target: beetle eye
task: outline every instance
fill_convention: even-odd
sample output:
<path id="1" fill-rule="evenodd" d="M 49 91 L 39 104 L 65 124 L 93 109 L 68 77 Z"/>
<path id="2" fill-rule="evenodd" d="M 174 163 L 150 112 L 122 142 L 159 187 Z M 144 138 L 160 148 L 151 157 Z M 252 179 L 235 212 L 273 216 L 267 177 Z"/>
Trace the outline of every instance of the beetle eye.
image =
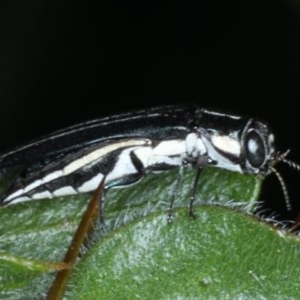
<path id="1" fill-rule="evenodd" d="M 246 159 L 248 160 L 252 167 L 257 168 L 261 167 L 263 164 L 265 160 L 265 156 L 266 154 L 264 145 L 263 141 L 261 137 L 257 132 L 253 131 L 252 131 L 247 134 L 247 135 L 245 139 L 245 147 Z"/>

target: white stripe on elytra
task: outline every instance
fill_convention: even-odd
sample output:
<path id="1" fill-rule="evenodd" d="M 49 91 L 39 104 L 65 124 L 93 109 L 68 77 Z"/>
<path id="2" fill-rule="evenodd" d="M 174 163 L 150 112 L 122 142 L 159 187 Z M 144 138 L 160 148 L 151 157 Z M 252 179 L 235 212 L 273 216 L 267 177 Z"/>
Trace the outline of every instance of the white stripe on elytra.
<path id="1" fill-rule="evenodd" d="M 186 155 L 186 145 L 185 140 L 170 140 L 168 141 L 164 141 L 160 143 L 154 148 L 150 147 L 144 147 L 138 148 L 133 151 L 140 161 L 145 169 L 155 165 L 164 163 L 170 165 L 175 165 L 173 166 L 181 165 L 182 161 L 182 157 Z M 120 173 L 122 170 L 120 167 Z"/>
<path id="2" fill-rule="evenodd" d="M 37 187 L 49 182 L 60 177 L 66 176 L 79 169 L 87 164 L 91 163 L 111 152 L 121 148 L 125 148 L 135 146 L 139 146 L 150 145 L 151 141 L 148 139 L 130 139 L 128 140 L 123 140 L 103 147 L 99 149 L 95 150 L 88 154 L 72 162 L 66 166 L 61 170 L 57 170 L 47 175 L 43 178 L 35 181 L 31 183 L 27 186 L 23 188 L 18 190 L 12 194 L 7 197 L 3 202 L 6 202 L 23 195 Z M 62 191 L 58 191 L 61 189 L 57 189 L 59 190 L 54 191 L 53 195 L 57 196 L 62 195 Z M 82 192 L 87 189 L 91 188 L 86 186 L 87 187 L 82 187 Z M 57 195 L 54 195 L 56 191 Z"/>
<path id="3" fill-rule="evenodd" d="M 56 197 L 67 195 L 77 194 L 77 192 L 73 187 L 69 186 L 65 186 L 63 187 L 62 187 L 52 192 L 53 196 L 58 196 Z"/>
<path id="4" fill-rule="evenodd" d="M 226 117 L 237 120 L 241 119 L 241 116 L 234 115 L 230 115 L 225 113 L 215 111 L 211 111 L 206 109 L 202 109 L 202 112 L 212 115 L 222 117 Z"/>
<path id="5" fill-rule="evenodd" d="M 15 203 L 13 204 L 27 201 L 32 200 L 30 197 L 26 196 L 22 196 L 17 198 L 12 202 Z M 5 202 L 8 201 L 6 198 Z"/>
<path id="6" fill-rule="evenodd" d="M 107 176 L 105 182 L 107 183 L 120 178 L 125 177 L 132 174 L 136 174 L 138 171 L 134 165 L 130 156 L 130 153 L 133 152 L 137 157 L 140 161 L 145 169 L 158 164 L 165 163 L 165 164 L 177 166 L 182 164 L 182 157 L 186 152 L 185 140 L 170 140 L 168 141 L 164 141 L 160 143 L 154 148 L 150 146 L 138 147 L 132 147 L 124 149 L 120 154 L 116 163 L 114 167 L 111 172 Z M 86 182 L 80 187 L 78 189 L 79 192 L 86 192 L 95 190 L 102 178 L 100 174 Z"/>
<path id="7" fill-rule="evenodd" d="M 42 179 L 43 183 L 46 183 L 58 178 L 64 175 L 62 170 L 58 170 L 56 171 L 55 171 L 47 175 Z"/>
<path id="8" fill-rule="evenodd" d="M 53 196 L 54 195 L 50 192 L 46 190 L 47 191 L 44 191 L 39 193 L 35 193 L 32 197 L 32 199 L 39 199 L 52 198 Z"/>
<path id="9" fill-rule="evenodd" d="M 106 178 L 106 182 L 109 182 L 119 178 L 125 177 L 132 174 L 136 174 L 138 171 L 134 165 L 130 156 L 130 152 L 134 152 L 134 153 L 141 163 L 144 169 L 150 168 L 153 166 L 160 164 L 165 164 L 171 166 L 181 166 L 183 157 L 186 155 L 186 145 L 185 140 L 179 140 L 175 140 L 163 141 L 156 145 L 156 147 L 147 146 L 143 147 L 134 147 L 126 149 L 119 155 L 118 160 L 115 165 L 112 171 L 108 174 Z M 98 180 L 97 185 L 100 184 Z M 94 190 L 96 187 L 94 185 Z"/>
<path id="10" fill-rule="evenodd" d="M 128 140 L 119 142 L 112 144 L 110 144 L 106 146 L 96 150 L 72 162 L 66 166 L 62 170 L 64 175 L 67 175 L 81 168 L 86 165 L 91 163 L 111 152 L 121 148 L 125 148 L 135 146 L 151 145 L 151 141 L 148 139 L 137 139 L 135 140 Z"/>
<path id="11" fill-rule="evenodd" d="M 144 155 L 150 151 L 152 151 L 152 147 L 141 147 L 135 148 L 137 147 L 133 147 L 131 148 L 125 149 L 119 156 L 117 161 L 114 167 L 111 172 L 107 175 L 106 180 L 106 182 L 110 182 L 116 179 L 120 178 L 125 177 L 131 174 L 136 174 L 139 172 L 138 171 L 134 165 L 130 156 L 130 154 L 133 150 L 136 155 L 136 151 L 140 151 L 141 150 L 144 154 Z M 144 163 L 141 161 L 144 167 L 145 167 Z"/>
<path id="12" fill-rule="evenodd" d="M 186 144 L 185 140 L 170 140 L 168 141 L 163 141 L 158 144 L 153 150 L 153 155 L 162 156 L 173 156 L 180 155 L 186 153 Z"/>
<path id="13" fill-rule="evenodd" d="M 81 186 L 77 188 L 77 191 L 82 193 L 89 192 L 95 190 L 101 181 L 103 179 L 104 175 L 100 173 L 95 176 L 81 185 Z"/>
<path id="14" fill-rule="evenodd" d="M 83 123 L 74 125 L 69 127 L 62 130 L 59 130 L 55 132 L 49 137 L 44 137 L 37 141 L 23 146 L 24 147 L 20 147 L 16 150 L 10 151 L 2 155 L 0 158 L 3 159 L 6 157 L 15 153 L 23 151 L 37 144 L 41 144 L 46 141 L 48 140 L 52 140 L 54 141 L 58 138 L 75 133 L 79 133 L 79 132 L 88 130 L 101 126 L 106 126 L 111 121 L 117 121 L 117 119 L 112 119 L 112 117 L 111 116 L 98 120 L 100 119 L 93 120 Z M 141 116 L 140 115 L 134 116 L 130 113 L 128 114 L 124 114 L 120 116 L 124 117 L 122 118 L 122 122 L 126 122 L 128 120 L 133 121 L 133 120 L 141 118 Z M 161 114 L 161 113 L 152 112 L 154 113 L 149 112 L 151 113 L 147 113 L 147 118 L 151 118 L 162 115 Z M 101 124 L 99 124 L 99 121 L 101 121 Z M 184 125 L 182 128 L 185 129 Z M 145 111 L 145 115 L 146 117 L 146 113 Z"/>

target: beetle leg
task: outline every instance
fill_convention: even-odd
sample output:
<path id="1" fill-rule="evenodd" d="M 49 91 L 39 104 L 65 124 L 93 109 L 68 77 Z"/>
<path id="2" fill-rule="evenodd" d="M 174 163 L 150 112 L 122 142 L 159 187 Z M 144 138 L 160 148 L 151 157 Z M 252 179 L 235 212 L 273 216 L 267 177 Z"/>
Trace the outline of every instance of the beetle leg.
<path id="1" fill-rule="evenodd" d="M 196 163 L 197 172 L 196 175 L 191 192 L 191 194 L 189 206 L 189 216 L 194 219 L 195 219 L 195 215 L 193 211 L 194 201 L 195 203 L 195 197 L 197 190 L 198 185 L 200 177 L 201 174 L 204 168 L 209 164 L 214 164 L 214 161 L 210 161 L 212 160 L 206 155 L 202 155 L 197 158 Z"/>
<path id="2" fill-rule="evenodd" d="M 175 183 L 175 187 L 174 185 L 173 190 L 170 203 L 169 206 L 167 220 L 169 224 L 172 222 L 173 216 L 174 201 L 175 201 L 179 187 L 181 184 L 183 177 L 184 166 L 181 166 L 179 169 L 179 171 L 176 182 Z"/>
<path id="3" fill-rule="evenodd" d="M 189 206 L 189 216 L 194 219 L 195 219 L 195 215 L 193 209 L 194 204 L 195 200 L 195 196 L 198 185 L 199 180 L 201 172 L 202 172 L 203 168 L 198 168 L 197 171 L 195 179 L 193 185 L 190 199 Z"/>
<path id="4" fill-rule="evenodd" d="M 104 186 L 103 188 L 102 186 L 102 191 L 98 192 L 96 189 L 95 195 L 98 195 L 99 199 L 98 198 L 99 204 L 98 211 L 99 209 L 98 216 L 98 220 L 101 225 L 104 224 L 104 212 L 105 200 L 105 196 L 106 190 Z M 101 183 L 99 184 L 103 186 L 105 181 L 106 177 L 104 177 L 101 182 Z"/>

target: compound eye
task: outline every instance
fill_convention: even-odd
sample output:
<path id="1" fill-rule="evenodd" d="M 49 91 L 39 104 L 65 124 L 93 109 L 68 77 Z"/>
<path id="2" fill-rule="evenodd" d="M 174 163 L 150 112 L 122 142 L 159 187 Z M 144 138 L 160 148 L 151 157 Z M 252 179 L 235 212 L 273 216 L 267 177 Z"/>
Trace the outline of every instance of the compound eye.
<path id="1" fill-rule="evenodd" d="M 263 141 L 261 137 L 257 132 L 253 131 L 252 131 L 247 134 L 245 141 L 245 147 L 246 159 L 248 160 L 252 167 L 257 168 L 261 167 L 263 164 L 265 160 L 265 156 L 266 154 L 264 145 Z"/>

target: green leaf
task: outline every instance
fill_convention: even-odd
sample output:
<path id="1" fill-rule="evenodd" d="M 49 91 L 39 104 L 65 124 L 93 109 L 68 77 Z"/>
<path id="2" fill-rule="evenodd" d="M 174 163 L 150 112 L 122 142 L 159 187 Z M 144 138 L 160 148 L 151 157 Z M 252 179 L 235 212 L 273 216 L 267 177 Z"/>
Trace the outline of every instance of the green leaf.
<path id="1" fill-rule="evenodd" d="M 237 211 L 216 206 L 200 206 L 196 209 L 197 219 L 192 221 L 186 217 L 186 212 L 183 208 L 176 212 L 176 219 L 170 226 L 166 222 L 166 217 L 164 213 L 157 213 L 126 225 L 100 241 L 79 263 L 74 271 L 67 295 L 67 299 L 294 299 L 299 299 L 300 293 L 299 277 L 300 272 L 297 266 L 299 262 L 300 248 L 299 240 L 292 236 L 283 233 L 259 221 L 255 218 Z"/>
<path id="2" fill-rule="evenodd" d="M 0 299 L 41 299 L 40 295 L 46 291 L 51 283 L 56 270 L 62 267 L 57 263 L 62 261 L 66 250 L 69 244 L 84 209 L 85 203 L 84 198 L 77 201 L 69 201 L 72 199 L 65 199 L 56 201 L 48 200 L 24 203 L 13 205 L 0 209 L 0 220 L 1 220 L 0 233 Z"/>
<path id="3" fill-rule="evenodd" d="M 261 183 L 258 178 L 220 170 L 207 168 L 201 178 L 196 204 L 198 218 L 194 221 L 189 219 L 187 209 L 175 210 L 172 225 L 167 224 L 167 213 L 179 173 L 175 171 L 149 175 L 140 183 L 126 188 L 111 190 L 106 194 L 105 209 L 105 233 L 96 232 L 94 239 L 99 240 L 86 254 L 75 270 L 68 293 L 73 293 L 70 299 L 81 299 L 75 295 L 87 286 L 87 280 L 82 280 L 79 275 L 90 269 L 91 273 L 108 274 L 111 267 L 102 261 L 110 261 L 107 257 L 96 257 L 100 253 L 110 256 L 112 261 L 116 261 L 115 250 L 109 251 L 109 247 L 119 249 L 123 254 L 128 252 L 128 257 L 139 256 L 134 251 L 137 247 L 130 248 L 126 242 L 117 238 L 120 234 L 126 236 L 129 242 L 135 227 L 139 236 L 141 227 L 147 229 L 143 234 L 146 238 L 152 232 L 163 234 L 156 240 L 179 241 L 184 245 L 183 235 L 191 238 L 194 251 L 199 254 L 195 257 L 190 249 L 184 250 L 186 246 L 180 251 L 181 261 L 198 259 L 203 262 L 203 253 L 214 253 L 221 243 L 211 231 L 219 229 L 217 236 L 222 236 L 223 231 L 228 233 L 227 242 L 235 244 L 234 240 L 242 240 L 246 250 L 240 250 L 255 264 L 255 258 L 260 255 L 253 246 L 253 241 L 245 237 L 243 224 L 254 232 L 258 229 L 252 223 L 261 226 L 260 222 L 251 218 L 252 224 L 247 223 L 249 218 L 246 214 L 218 207 L 208 207 L 199 204 L 215 203 L 237 207 L 246 207 L 250 212 L 258 197 Z M 82 196 L 51 200 L 32 201 L 0 209 L 0 249 L 13 257 L 22 257 L 24 261 L 20 260 L 18 264 L 0 259 L 0 299 L 41 299 L 41 295 L 45 295 L 55 275 L 53 265 L 43 270 L 36 266 L 28 268 L 25 262 L 29 260 L 42 260 L 46 262 L 58 262 L 62 260 L 90 196 Z M 104 295 L 104 289 L 115 291 L 116 295 L 122 295 L 125 300 L 124 287 L 129 288 L 134 281 L 128 274 L 122 283 L 112 277 L 108 286 L 96 276 L 94 281 L 89 275 L 89 290 Z M 147 273 L 156 275 L 143 282 L 151 284 L 148 289 L 154 292 L 163 288 L 162 279 L 156 282 L 157 273 L 162 273 L 166 281 L 166 287 L 170 285 L 168 278 L 185 280 L 185 276 L 174 275 L 174 270 L 163 267 L 164 272 L 159 271 L 163 265 L 161 260 L 153 263 L 154 270 L 147 269 Z M 187 207 L 195 172 L 187 171 L 182 182 L 176 191 L 174 207 Z M 216 282 L 210 276 L 214 275 L 215 266 L 209 267 L 210 263 L 205 266 L 208 276 L 204 276 L 202 271 L 195 277 L 200 285 L 209 286 L 211 281 Z M 289 248 L 290 239 L 283 239 L 269 226 L 263 225 L 268 231 L 273 232 L 274 241 L 266 241 L 263 248 L 270 249 L 268 245 L 274 245 L 277 239 L 283 240 Z M 155 256 L 165 258 L 165 250 L 174 247 L 173 243 L 155 247 L 163 252 Z M 227 265 L 232 282 L 235 273 L 240 274 L 228 260 Z M 183 294 L 172 287 L 172 294 L 160 296 L 171 299 Z M 260 278 L 260 273 L 256 273 L 251 269 L 249 278 Z M 237 231 L 227 231 L 231 224 L 235 224 Z M 218 218 L 210 217 L 211 209 L 216 209 L 215 213 Z M 292 275 L 283 280 L 295 280 L 295 269 Z M 104 264 L 99 267 L 92 258 L 96 254 L 95 260 Z M 235 213 L 240 217 L 240 223 L 234 219 Z M 100 299 L 117 299 L 108 295 Z M 296 261 L 297 245 L 292 258 Z M 185 286 L 180 280 L 174 286 Z M 135 295 L 145 299 L 142 292 Z M 148 253 L 153 253 L 157 250 L 149 248 Z M 202 240 L 212 241 L 207 246 Z M 96 299 L 92 297 L 85 295 L 84 299 Z M 194 290 L 185 295 L 195 295 Z M 217 223 L 219 219 L 225 222 L 221 224 Z M 136 299 L 133 293 L 129 299 Z M 139 278 L 139 274 L 135 272 L 135 277 Z M 141 264 L 144 256 L 140 256 Z M 20 268 L 24 275 L 20 276 Z M 226 283 L 223 290 L 226 292 Z M 244 295 L 248 295 L 246 289 Z M 179 261 L 175 260 L 177 266 Z"/>

